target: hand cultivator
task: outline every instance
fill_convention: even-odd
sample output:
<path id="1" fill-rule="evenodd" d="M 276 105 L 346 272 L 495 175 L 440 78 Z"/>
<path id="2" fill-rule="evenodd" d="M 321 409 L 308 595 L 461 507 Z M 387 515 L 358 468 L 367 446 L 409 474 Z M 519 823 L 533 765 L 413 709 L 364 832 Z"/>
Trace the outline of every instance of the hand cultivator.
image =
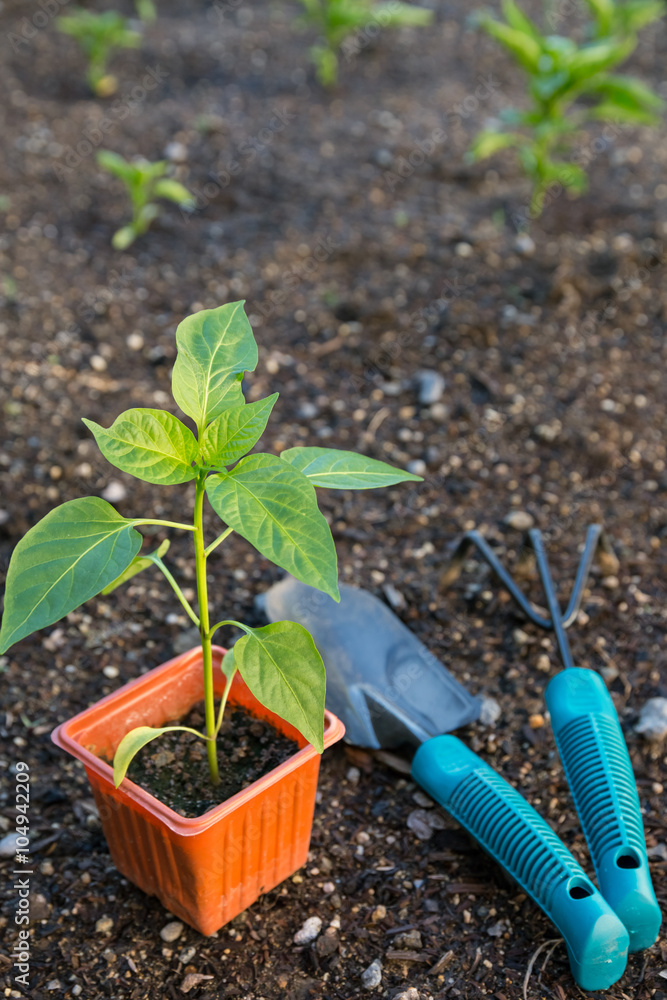
<path id="1" fill-rule="evenodd" d="M 526 598 L 478 531 L 468 532 L 461 541 L 443 579 L 448 584 L 458 578 L 466 551 L 474 545 L 531 621 L 554 632 L 565 669 L 551 680 L 545 694 L 555 738 L 595 867 L 601 894 L 629 932 L 629 951 L 639 951 L 655 943 L 662 918 L 650 879 L 639 800 L 630 761 L 613 702 L 601 678 L 593 670 L 575 667 L 566 632 L 577 616 L 585 586 L 596 553 L 608 572 L 618 565 L 600 525 L 591 525 L 588 533 L 567 609 L 561 613 L 540 532 L 535 529 L 529 532 L 529 543 L 533 551 L 548 606 L 547 618 Z M 414 775 L 484 843 L 470 818 L 478 816 L 492 838 L 487 848 L 508 870 L 525 873 L 523 883 L 559 926 L 555 913 L 539 899 L 540 886 L 554 879 L 554 857 L 533 847 L 526 833 L 523 841 L 515 835 L 510 811 L 505 818 L 499 805 L 494 823 L 489 820 L 490 805 L 480 810 L 472 793 L 462 793 L 463 782 L 444 797 L 421 763 Z M 452 784 L 452 762 L 443 748 L 441 781 Z M 416 756 L 437 757 L 437 744 L 452 737 L 441 737 L 425 745 Z M 582 986 L 584 977 L 591 981 L 585 968 L 576 969 L 566 932 L 564 934 L 575 976 Z M 618 931 L 610 925 L 611 939 L 620 966 Z M 601 923 L 595 928 L 601 948 L 607 931 Z M 575 899 L 582 898 L 583 890 L 575 885 L 568 893 Z M 579 940 L 585 931 L 580 923 L 575 930 Z M 460 798 L 467 798 L 466 809 L 457 808 Z M 480 770 L 471 763 L 471 772 Z"/>

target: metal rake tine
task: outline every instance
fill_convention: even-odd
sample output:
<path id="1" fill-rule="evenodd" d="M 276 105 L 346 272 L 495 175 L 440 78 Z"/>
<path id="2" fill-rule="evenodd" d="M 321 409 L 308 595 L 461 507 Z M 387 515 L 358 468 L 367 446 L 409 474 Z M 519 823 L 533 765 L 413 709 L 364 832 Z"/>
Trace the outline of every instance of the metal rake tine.
<path id="1" fill-rule="evenodd" d="M 548 629 L 552 627 L 552 622 L 538 613 L 499 560 L 483 536 L 476 529 L 465 533 L 458 545 L 441 579 L 442 587 L 448 587 L 458 578 L 466 554 L 470 547 L 474 546 L 478 550 L 508 591 L 530 620 L 543 628 Z"/>
<path id="2" fill-rule="evenodd" d="M 535 553 L 539 572 L 551 618 L 551 624 L 554 631 L 561 656 L 565 668 L 573 667 L 574 663 L 565 628 L 564 617 L 561 612 L 549 567 L 543 540 L 540 529 L 531 529 L 529 535 L 531 543 Z M 588 562 L 592 561 L 592 553 Z"/>

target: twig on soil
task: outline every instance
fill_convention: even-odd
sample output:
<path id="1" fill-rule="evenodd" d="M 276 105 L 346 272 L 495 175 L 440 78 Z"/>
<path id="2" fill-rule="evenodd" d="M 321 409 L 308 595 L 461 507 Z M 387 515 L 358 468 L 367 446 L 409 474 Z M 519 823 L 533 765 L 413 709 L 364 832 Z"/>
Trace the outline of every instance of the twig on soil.
<path id="1" fill-rule="evenodd" d="M 539 955 L 547 948 L 551 947 L 549 952 L 542 967 L 541 972 L 543 972 L 550 957 L 557 946 L 563 942 L 562 938 L 550 939 L 544 942 L 536 949 L 529 962 L 524 979 L 523 986 L 523 1000 L 528 1000 L 528 986 L 533 969 Z"/>

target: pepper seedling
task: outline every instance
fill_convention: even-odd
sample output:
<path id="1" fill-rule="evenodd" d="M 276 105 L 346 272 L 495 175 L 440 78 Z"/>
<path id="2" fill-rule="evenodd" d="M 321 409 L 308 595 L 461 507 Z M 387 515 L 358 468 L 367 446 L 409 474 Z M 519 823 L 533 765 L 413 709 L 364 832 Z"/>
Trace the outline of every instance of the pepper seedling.
<path id="1" fill-rule="evenodd" d="M 586 123 L 598 120 L 618 126 L 625 124 L 655 124 L 665 102 L 637 78 L 608 72 L 627 59 L 638 45 L 638 29 L 664 15 L 664 3 L 660 0 L 634 0 L 619 4 L 611 0 L 586 0 L 592 14 L 587 33 L 590 40 L 582 44 L 569 37 L 542 33 L 513 0 L 501 0 L 504 22 L 487 13 L 475 15 L 474 20 L 509 52 L 528 77 L 528 92 L 532 103 L 527 110 L 507 109 L 502 113 L 499 127 L 477 134 L 468 155 L 471 161 L 484 159 L 503 149 L 515 149 L 523 170 L 533 183 L 530 205 L 530 218 L 540 216 L 548 189 L 566 189 L 578 195 L 586 189 L 588 182 L 586 167 L 591 158 L 588 142 L 573 150 L 573 141 Z"/>
<path id="2" fill-rule="evenodd" d="M 160 209 L 153 199 L 162 198 L 174 202 L 186 211 L 193 211 L 197 203 L 194 196 L 178 181 L 165 176 L 169 166 L 166 161 L 152 162 L 142 159 L 131 162 L 127 161 L 121 156 L 108 150 L 100 150 L 97 154 L 97 161 L 99 165 L 122 181 L 126 188 L 132 207 L 132 220 L 115 232 L 112 238 L 112 246 L 118 250 L 124 250 L 148 230 L 152 221 L 160 215 Z"/>
<path id="3" fill-rule="evenodd" d="M 176 329 L 177 356 L 171 380 L 175 402 L 196 427 L 196 432 L 167 410 L 140 408 L 124 411 L 108 429 L 84 418 L 103 454 L 116 468 L 155 485 L 194 484 L 194 514 L 192 524 L 145 517 L 125 518 L 99 496 L 70 500 L 50 512 L 26 534 L 13 551 L 7 577 L 4 614 L 0 631 L 0 654 L 35 630 L 54 623 L 97 594 L 107 594 L 151 565 L 162 571 L 201 637 L 204 681 L 205 732 L 182 726 L 137 727 L 123 737 L 114 756 L 114 781 L 119 786 L 136 751 L 168 730 L 192 732 L 206 741 L 211 783 L 219 783 L 216 742 L 231 684 L 237 670 L 258 701 L 294 726 L 321 753 L 323 749 L 325 686 L 325 667 L 309 632 L 289 620 L 255 628 L 231 619 L 213 620 L 209 607 L 207 564 L 214 551 L 235 531 L 248 541 L 260 554 L 300 580 L 339 600 L 336 550 L 329 525 L 319 509 L 314 487 L 363 490 L 421 478 L 355 452 L 317 447 L 292 447 L 276 455 L 250 452 L 262 435 L 279 393 L 246 404 L 241 384 L 244 373 L 255 369 L 258 359 L 257 345 L 241 301 L 188 316 Z M 165 561 L 168 539 L 153 552 L 141 554 L 140 525 L 159 525 L 192 533 L 197 587 L 197 611 L 191 604 Z M 222 660 L 225 690 L 216 711 L 211 640 L 220 628 L 236 627 L 244 633 Z M 208 543 L 204 534 L 204 500 L 223 521 L 220 533 Z"/>
<path id="4" fill-rule="evenodd" d="M 423 26 L 431 23 L 434 14 L 430 10 L 397 0 L 378 3 L 374 0 L 300 0 L 306 10 L 301 22 L 314 26 L 320 36 L 320 41 L 309 49 L 311 59 L 315 65 L 318 79 L 326 87 L 336 85 L 338 74 L 338 53 L 341 47 L 348 58 L 358 53 L 367 40 L 374 37 L 382 27 Z"/>
<path id="5" fill-rule="evenodd" d="M 107 97 L 116 92 L 118 83 L 115 77 L 107 73 L 107 64 L 113 50 L 124 48 L 137 48 L 141 42 L 141 34 L 131 29 L 129 20 L 114 10 L 98 13 L 81 8 L 73 8 L 68 15 L 57 18 L 56 23 L 58 30 L 73 37 L 78 43 L 88 61 L 86 79 L 93 93 L 98 97 Z"/>

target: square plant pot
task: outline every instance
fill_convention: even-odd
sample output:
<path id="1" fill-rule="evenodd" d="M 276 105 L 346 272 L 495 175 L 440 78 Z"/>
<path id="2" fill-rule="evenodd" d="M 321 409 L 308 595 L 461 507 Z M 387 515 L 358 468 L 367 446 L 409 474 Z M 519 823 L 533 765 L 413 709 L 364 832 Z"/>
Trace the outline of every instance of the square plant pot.
<path id="1" fill-rule="evenodd" d="M 199 647 L 173 659 L 130 682 L 56 728 L 51 736 L 54 742 L 84 763 L 112 858 L 119 871 L 148 894 L 156 895 L 167 909 L 205 935 L 211 934 L 307 862 L 320 762 L 316 749 L 293 727 L 257 702 L 237 672 L 227 703 L 240 706 L 298 743 L 299 750 L 290 758 L 230 798 L 196 818 L 185 818 L 125 777 L 119 789 L 114 788 L 112 767 L 108 763 L 125 733 L 140 725 L 159 727 L 181 720 L 203 696 L 202 653 Z M 342 739 L 345 726 L 328 710 L 325 714 L 324 747 Z M 225 650 L 213 646 L 214 673 L 217 697 L 222 694 L 225 679 L 219 667 Z"/>

